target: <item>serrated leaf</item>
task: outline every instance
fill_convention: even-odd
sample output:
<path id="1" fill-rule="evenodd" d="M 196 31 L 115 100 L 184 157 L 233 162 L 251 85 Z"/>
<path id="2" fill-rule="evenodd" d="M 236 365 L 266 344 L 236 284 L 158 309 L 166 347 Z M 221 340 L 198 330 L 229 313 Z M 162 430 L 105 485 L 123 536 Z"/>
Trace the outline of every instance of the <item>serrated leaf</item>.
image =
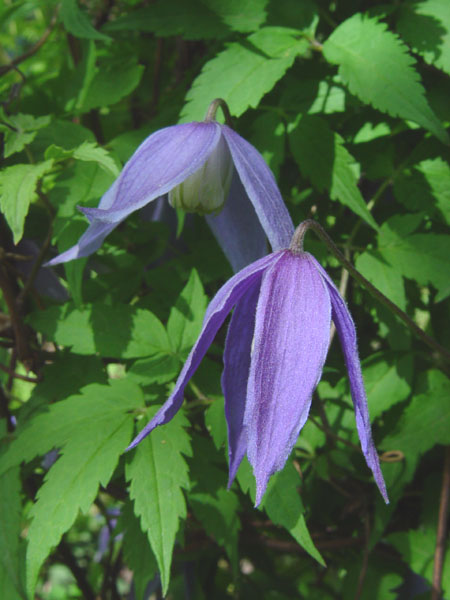
<path id="1" fill-rule="evenodd" d="M 298 475 L 292 463 L 288 461 L 283 469 L 272 476 L 268 484 L 267 489 L 259 509 L 264 509 L 271 520 L 276 524 L 283 526 L 289 532 L 305 551 L 322 565 L 326 564 L 312 541 L 303 516 L 304 509 L 298 489 L 301 483 Z M 255 483 L 250 465 L 245 457 L 238 470 L 237 477 L 240 486 L 244 492 L 248 492 L 253 501 L 255 501 Z"/>
<path id="2" fill-rule="evenodd" d="M 34 424 L 38 420 L 43 427 L 41 437 L 46 429 L 55 445 L 62 445 L 60 456 L 50 469 L 37 495 L 37 500 L 30 510 L 32 521 L 28 531 L 27 570 L 27 591 L 32 597 L 41 565 L 51 550 L 74 522 L 79 510 L 86 513 L 94 500 L 100 485 L 107 485 L 120 457 L 130 440 L 133 428 L 133 419 L 129 411 L 142 404 L 142 396 L 139 389 L 125 380 L 115 380 L 109 387 L 94 385 L 85 388 L 83 396 L 67 400 L 52 406 L 49 412 L 36 418 Z M 61 430 L 67 428 L 67 421 L 72 421 L 70 436 L 62 441 Z"/>
<path id="3" fill-rule="evenodd" d="M 63 0 L 62 2 L 60 15 L 65 28 L 69 33 L 79 38 L 92 39 L 104 41 L 111 41 L 110 37 L 97 31 L 92 25 L 87 15 L 80 9 L 76 0 Z"/>
<path id="4" fill-rule="evenodd" d="M 450 266 L 450 240 L 447 235 L 431 233 L 406 235 L 393 229 L 391 223 L 401 220 L 393 218 L 389 220 L 382 226 L 379 238 L 379 245 L 378 250 L 384 261 L 392 266 L 396 272 L 406 278 L 414 280 L 423 285 L 430 283 L 439 291 L 435 301 L 439 301 L 450 295 L 450 287 L 448 277 Z"/>
<path id="5" fill-rule="evenodd" d="M 414 68 L 415 61 L 408 53 L 407 48 L 396 35 L 387 30 L 386 25 L 376 19 L 357 13 L 339 25 L 323 45 L 324 56 L 329 62 L 339 65 L 339 73 L 344 83 L 348 85 L 350 91 L 364 102 L 369 103 L 377 109 L 392 116 L 414 121 L 430 131 L 447 145 L 449 141 L 447 133 L 429 106 L 417 73 Z"/>
<path id="6" fill-rule="evenodd" d="M 404 285 L 402 278 L 399 278 L 398 273 L 383 257 L 380 253 L 374 250 L 367 250 L 358 256 L 354 266 L 361 272 L 361 274 L 365 277 L 393 302 L 403 310 L 406 308 L 406 301 Z"/>
<path id="7" fill-rule="evenodd" d="M 143 397 L 139 387 L 135 384 L 125 379 L 111 380 L 110 385 L 91 384 L 83 388 L 80 395 L 75 395 L 51 405 L 45 412 L 41 412 L 27 422 L 24 427 L 16 430 L 16 437 L 2 457 L 0 468 L 0 473 L 6 472 L 10 468 L 25 462 L 29 462 L 37 456 L 41 456 L 55 448 L 61 448 L 81 436 L 88 436 L 91 430 L 108 430 L 110 419 L 120 420 L 127 412 L 143 404 Z"/>
<path id="8" fill-rule="evenodd" d="M 44 311 L 40 311 L 30 314 L 29 321 L 36 330 L 46 334 L 48 338 L 63 346 L 70 346 L 73 352 L 79 354 L 92 354 L 98 352 L 103 356 L 118 358 L 137 358 L 162 353 L 170 353 L 170 344 L 165 329 L 157 317 L 148 310 L 138 309 L 126 304 L 110 306 L 99 303 L 77 309 L 68 304 L 63 307 L 54 306 Z"/>
<path id="9" fill-rule="evenodd" d="M 157 355 L 144 359 L 135 361 L 131 366 L 127 373 L 132 380 L 142 385 L 150 385 L 154 383 L 163 384 L 175 380 L 180 370 L 180 360 L 170 354 L 164 355 Z"/>
<path id="10" fill-rule="evenodd" d="M 270 91 L 294 61 L 296 56 L 303 54 L 308 50 L 309 44 L 305 39 L 298 39 L 299 31 L 280 27 L 264 27 L 241 42 L 230 43 L 227 48 L 206 64 L 201 73 L 196 79 L 186 96 L 186 103 L 181 114 L 181 121 L 191 121 L 203 118 L 210 100 L 219 97 L 224 99 L 228 104 L 231 114 L 237 117 L 244 113 L 249 107 L 256 107 L 263 96 Z"/>
<path id="11" fill-rule="evenodd" d="M 349 208 L 373 228 L 378 229 L 377 225 L 366 205 L 357 185 L 357 179 L 352 165 L 356 161 L 345 148 L 343 139 L 336 133 L 332 131 L 324 120 L 316 116 L 303 116 L 289 127 L 289 141 L 294 156 L 304 177 L 308 178 L 319 191 L 328 191 L 332 199 L 337 200 Z"/>
<path id="12" fill-rule="evenodd" d="M 412 48 L 416 52 L 421 55 L 428 64 L 432 64 L 450 74 L 450 12 L 447 0 L 425 0 L 420 2 L 404 2 L 399 8 L 396 27 L 401 36 Z"/>
<path id="13" fill-rule="evenodd" d="M 179 525 L 179 519 L 186 517 L 186 506 L 182 488 L 188 488 L 189 482 L 187 465 L 182 455 L 191 455 L 189 438 L 183 427 L 187 422 L 180 413 L 173 419 L 162 427 L 158 427 L 139 444 L 133 452 L 126 467 L 126 477 L 130 484 L 130 496 L 134 502 L 134 511 L 140 519 L 142 528 L 147 534 L 158 563 L 164 595 L 167 591 L 170 575 L 170 569 L 175 538 Z"/>
<path id="14" fill-rule="evenodd" d="M 21 577 L 21 554 L 19 550 L 19 544 L 21 532 L 21 488 L 18 468 L 13 468 L 0 476 L 0 511 L 1 516 L 0 521 L 0 587 L 3 597 L 9 600 L 26 599 L 24 587 Z"/>
<path id="15" fill-rule="evenodd" d="M 204 414 L 205 424 L 212 437 L 214 444 L 217 449 L 221 448 L 225 443 L 227 439 L 227 428 L 224 409 L 224 397 L 215 398 L 213 403 L 208 407 Z"/>
<path id="16" fill-rule="evenodd" d="M 228 0 L 226 3 L 221 0 L 201 0 L 203 5 L 210 9 L 213 13 L 217 14 L 221 21 L 233 31 L 244 32 L 242 33 L 256 31 L 265 21 L 267 15 L 266 6 L 269 0 Z"/>
<path id="17" fill-rule="evenodd" d="M 79 146 L 69 151 L 55 145 L 49 146 L 45 153 L 45 159 L 64 160 L 72 157 L 78 160 L 97 163 L 100 167 L 115 178 L 119 175 L 119 169 L 107 150 L 91 142 L 84 142 Z"/>
<path id="18" fill-rule="evenodd" d="M 201 281 L 196 270 L 193 268 L 186 286 L 182 291 L 175 304 L 171 310 L 167 325 L 167 331 L 172 349 L 176 352 L 184 353 L 189 352 L 196 340 L 201 329 L 207 304 L 207 298 L 204 292 Z"/>
<path id="19" fill-rule="evenodd" d="M 19 114 L 7 116 L 7 125 L 0 123 L 0 130 L 4 131 L 4 159 L 15 153 L 20 152 L 27 145 L 33 141 L 39 129 L 47 126 L 50 122 L 50 116 L 36 117 L 29 115 L 18 113 Z"/>
<path id="20" fill-rule="evenodd" d="M 22 239 L 25 220 L 31 203 L 36 197 L 36 187 L 38 182 L 52 167 L 53 161 L 49 160 L 42 163 L 25 165 L 27 164 L 12 165 L 3 170 L 0 176 L 0 207 L 13 234 L 15 245 Z"/>

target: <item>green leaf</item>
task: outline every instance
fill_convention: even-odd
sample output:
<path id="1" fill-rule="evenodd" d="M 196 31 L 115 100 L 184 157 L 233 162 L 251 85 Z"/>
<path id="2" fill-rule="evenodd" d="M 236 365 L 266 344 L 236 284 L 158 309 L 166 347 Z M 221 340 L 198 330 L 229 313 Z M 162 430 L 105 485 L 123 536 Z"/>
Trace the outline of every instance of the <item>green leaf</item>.
<path id="1" fill-rule="evenodd" d="M 204 414 L 205 424 L 212 437 L 214 444 L 217 449 L 221 448 L 226 443 L 227 437 L 227 429 L 224 410 L 224 397 L 215 398 L 213 403 L 208 407 Z"/>
<path id="2" fill-rule="evenodd" d="M 289 127 L 289 141 L 294 156 L 304 177 L 308 178 L 319 191 L 328 191 L 332 199 L 337 200 L 349 208 L 373 228 L 378 229 L 377 225 L 366 205 L 357 185 L 357 178 L 352 165 L 356 161 L 345 148 L 344 141 L 339 134 L 333 132 L 324 120 L 316 116 L 303 116 Z"/>
<path id="3" fill-rule="evenodd" d="M 385 295 L 404 311 L 406 307 L 406 300 L 403 280 L 398 276 L 398 272 L 387 262 L 379 252 L 372 250 L 367 250 L 358 256 L 355 265 L 359 272 L 379 289 Z"/>
<path id="4" fill-rule="evenodd" d="M 407 2 L 400 4 L 396 26 L 398 32 L 414 51 L 421 55 L 427 63 L 435 66 L 450 74 L 450 12 L 447 0 L 425 0 L 421 2 Z"/>
<path id="5" fill-rule="evenodd" d="M 45 153 L 45 159 L 64 160 L 72 157 L 78 160 L 96 163 L 109 174 L 116 178 L 120 172 L 118 167 L 106 149 L 103 148 L 92 142 L 84 142 L 79 146 L 70 150 L 66 150 L 60 147 L 53 145 L 49 146 Z"/>
<path id="6" fill-rule="evenodd" d="M 439 301 L 450 295 L 450 289 L 448 277 L 450 265 L 450 240 L 447 235 L 431 233 L 406 235 L 396 229 L 398 223 L 402 221 L 402 217 L 398 216 L 388 220 L 381 228 L 379 239 L 379 253 L 385 262 L 392 266 L 398 274 L 409 279 L 415 280 L 422 285 L 431 284 L 439 291 L 435 301 Z"/>
<path id="7" fill-rule="evenodd" d="M 29 115 L 19 113 L 4 118 L 7 124 L 0 123 L 0 130 L 4 132 L 4 159 L 15 153 L 20 152 L 27 145 L 33 141 L 39 129 L 46 127 L 50 122 L 50 116 L 36 117 Z"/>
<path id="8" fill-rule="evenodd" d="M 32 313 L 29 318 L 29 322 L 36 329 L 58 344 L 65 346 L 70 346 L 73 352 L 79 354 L 92 354 L 98 352 L 103 356 L 118 358 L 137 358 L 156 354 L 170 352 L 170 345 L 165 329 L 157 317 L 148 310 L 138 309 L 126 304 L 110 306 L 99 303 L 80 309 L 76 309 L 68 304 L 63 307 L 55 306 L 45 310 Z"/>
<path id="9" fill-rule="evenodd" d="M 280 169 L 285 157 L 286 133 L 286 129 L 285 125 L 277 114 L 264 112 L 255 118 L 252 125 L 252 134 L 249 141 L 259 150 L 277 179 L 279 175 Z"/>
<path id="10" fill-rule="evenodd" d="M 436 529 L 427 528 L 425 531 L 421 530 L 411 530 L 407 532 L 399 532 L 391 534 L 387 537 L 387 541 L 392 544 L 412 571 L 424 578 L 431 584 L 433 579 L 433 569 L 434 563 L 433 559 L 436 545 Z M 442 585 L 443 593 L 442 597 L 446 597 L 450 589 L 450 561 L 449 552 L 444 553 L 444 559 L 442 571 Z"/>
<path id="11" fill-rule="evenodd" d="M 42 163 L 34 164 L 21 164 L 10 166 L 3 170 L 0 177 L 0 207 L 13 234 L 15 245 L 19 242 L 23 234 L 25 219 L 28 213 L 30 204 L 36 197 L 36 187 L 38 182 L 45 174 L 49 172 L 53 164 L 53 160 L 49 160 Z"/>
<path id="12" fill-rule="evenodd" d="M 37 495 L 37 500 L 30 510 L 32 521 L 28 531 L 27 570 L 27 590 L 32 597 L 41 565 L 51 550 L 59 541 L 63 533 L 69 529 L 75 520 L 79 510 L 86 513 L 94 500 L 100 485 L 107 486 L 120 456 L 130 441 L 133 428 L 133 420 L 128 411 L 142 405 L 142 396 L 139 389 L 124 380 L 115 380 L 108 386 L 93 385 L 85 388 L 83 396 L 66 400 L 51 407 L 49 413 L 37 417 L 33 424 L 40 421 L 42 437 L 47 433 L 56 446 L 62 442 L 61 456 L 50 469 Z M 61 429 L 69 429 L 71 435 L 62 440 Z"/>
<path id="13" fill-rule="evenodd" d="M 306 552 L 321 564 L 325 566 L 324 560 L 312 541 L 303 515 L 304 509 L 298 489 L 301 483 L 299 476 L 292 463 L 288 461 L 282 471 L 275 473 L 271 478 L 259 509 L 264 509 L 273 523 L 283 526 L 294 538 Z M 249 492 L 251 499 L 255 502 L 255 483 L 249 462 L 244 458 L 238 471 L 237 478 L 240 486 L 244 492 Z"/>
<path id="14" fill-rule="evenodd" d="M 438 157 L 424 160 L 417 164 L 410 170 L 406 170 L 397 177 L 394 182 L 394 192 L 397 200 L 403 204 L 407 209 L 417 211 L 421 210 L 425 211 L 428 215 L 433 216 L 438 212 L 442 215 L 447 225 L 450 225 L 450 165 L 439 157 Z"/>
<path id="15" fill-rule="evenodd" d="M 150 546 L 148 538 L 142 530 L 140 524 L 139 519 L 134 515 L 131 502 L 127 502 L 124 507 L 121 514 L 117 529 L 124 532 L 123 543 L 123 553 L 125 561 L 127 565 L 133 573 L 133 584 L 135 591 L 135 596 L 137 600 L 143 599 L 146 588 L 149 582 L 153 579 L 157 572 L 157 566 L 155 558 Z"/>
<path id="16" fill-rule="evenodd" d="M 167 331 L 171 346 L 175 352 L 184 354 L 190 350 L 196 341 L 201 329 L 206 308 L 207 300 L 201 281 L 196 270 L 192 269 L 188 282 L 178 298 L 170 313 L 169 319 L 167 325 Z"/>
<path id="17" fill-rule="evenodd" d="M 21 490 L 19 472 L 19 468 L 13 468 L 0 476 L 0 511 L 3 516 L 0 520 L 0 587 L 3 597 L 9 600 L 26 599 L 21 573 L 22 568 L 19 544 L 22 527 L 21 526 Z"/>
<path id="18" fill-rule="evenodd" d="M 62 0 L 61 11 L 60 15 L 65 28 L 71 34 L 79 38 L 92 39 L 104 41 L 111 41 L 110 37 L 95 30 L 89 20 L 88 16 L 80 9 L 76 0 Z"/>
<path id="19" fill-rule="evenodd" d="M 127 373 L 132 380 L 144 386 L 153 384 L 154 383 L 163 384 L 174 380 L 180 371 L 180 363 L 179 359 L 171 355 L 156 355 L 146 359 L 138 360 L 132 364 Z"/>
<path id="20" fill-rule="evenodd" d="M 202 0 L 203 4 L 214 13 L 217 14 L 221 21 L 233 31 L 244 32 L 251 32 L 257 30 L 264 22 L 267 16 L 266 7 L 268 0 L 228 0 L 226 3 L 221 0 Z"/>
<path id="21" fill-rule="evenodd" d="M 237 117 L 244 113 L 249 107 L 256 107 L 263 96 L 273 88 L 276 83 L 293 63 L 297 55 L 305 54 L 310 44 L 304 39 L 298 39 L 299 31 L 278 27 L 265 27 L 240 42 L 230 43 L 227 48 L 207 63 L 186 96 L 186 103 L 181 114 L 181 121 L 191 121 L 203 118 L 211 99 L 218 97 L 223 98 L 228 104 L 231 114 Z"/>
<path id="22" fill-rule="evenodd" d="M 16 437 L 2 457 L 0 468 L 0 473 L 4 473 L 10 468 L 25 462 L 29 462 L 38 456 L 42 456 L 54 448 L 61 448 L 82 436 L 89 436 L 91 431 L 102 430 L 98 435 L 105 435 L 105 430 L 109 428 L 111 419 L 120 419 L 129 411 L 143 404 L 142 393 L 137 385 L 125 379 L 111 380 L 110 385 L 93 383 L 83 388 L 80 395 L 70 396 L 66 399 L 51 405 L 46 411 L 41 412 L 26 422 L 24 426 L 15 432 Z M 122 450 L 127 446 L 126 442 Z"/>
<path id="23" fill-rule="evenodd" d="M 339 65 L 339 73 L 342 79 L 348 86 L 350 91 L 364 102 L 370 104 L 380 111 L 415 122 L 427 129 L 445 143 L 449 143 L 448 135 L 428 104 L 418 75 L 414 68 L 415 60 L 408 54 L 406 46 L 392 32 L 388 31 L 386 25 L 373 18 L 360 14 L 355 14 L 336 28 L 323 46 L 324 57 L 330 62 Z"/>
<path id="24" fill-rule="evenodd" d="M 162 582 L 163 594 L 167 591 L 170 575 L 170 569 L 175 538 L 179 525 L 179 519 L 186 517 L 186 506 L 182 488 L 189 488 L 188 468 L 182 455 L 191 455 L 189 438 L 184 429 L 186 422 L 183 415 L 179 413 L 169 423 L 157 428 L 140 443 L 132 452 L 131 458 L 126 467 L 126 477 L 130 484 L 130 496 L 134 502 L 134 511 L 140 519 L 142 529 L 146 532 L 157 561 Z"/>

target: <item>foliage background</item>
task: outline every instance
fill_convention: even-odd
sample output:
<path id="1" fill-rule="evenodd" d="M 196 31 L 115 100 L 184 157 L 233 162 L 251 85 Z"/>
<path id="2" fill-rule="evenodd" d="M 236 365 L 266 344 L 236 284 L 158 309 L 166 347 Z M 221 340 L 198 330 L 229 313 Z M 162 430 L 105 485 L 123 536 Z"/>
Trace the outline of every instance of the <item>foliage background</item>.
<path id="1" fill-rule="evenodd" d="M 306 245 L 329 270 L 349 303 L 357 326 L 372 421 L 391 503 L 385 507 L 359 451 L 342 353 L 334 339 L 308 422 L 285 469 L 273 478 L 260 511 L 252 508 L 253 480 L 248 463 L 241 466 L 236 483 L 227 491 L 226 436 L 220 380 L 223 331 L 188 388 L 183 413 L 126 456 L 123 451 L 142 422 L 164 401 L 200 328 L 207 301 L 232 272 L 202 217 L 189 215 L 178 228 L 175 213 L 168 209 L 163 222 L 154 222 L 145 210 L 124 222 L 93 256 L 51 270 L 38 268 L 43 261 L 74 244 L 87 225 L 75 206 L 95 206 L 139 143 L 153 131 L 180 121 L 201 120 L 212 98 L 227 100 L 238 132 L 259 148 L 274 172 L 295 223 L 316 217 L 356 267 L 443 346 L 448 340 L 450 180 L 448 127 L 450 120 L 450 15 L 446 0 L 400 1 L 254 0 L 62 0 L 3 0 L 0 10 L 2 172 L 0 180 L 0 407 L 1 411 L 0 508 L 0 587 L 6 599 L 127 598 L 233 598 L 384 599 L 430 597 L 438 523 L 442 480 L 450 477 L 450 386 L 444 357 L 417 340 L 395 317 L 351 280 L 311 233 Z M 450 598 L 450 558 L 445 555 L 440 575 L 445 598 Z"/>

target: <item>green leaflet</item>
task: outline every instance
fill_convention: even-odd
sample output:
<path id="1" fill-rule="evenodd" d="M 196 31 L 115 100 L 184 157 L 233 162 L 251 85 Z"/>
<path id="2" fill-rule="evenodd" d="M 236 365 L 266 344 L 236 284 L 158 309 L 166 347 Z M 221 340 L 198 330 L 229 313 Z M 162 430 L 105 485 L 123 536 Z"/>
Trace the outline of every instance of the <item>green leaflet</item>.
<path id="1" fill-rule="evenodd" d="M 126 477 L 130 484 L 129 494 L 134 503 L 134 512 L 140 519 L 142 529 L 147 535 L 157 560 L 164 594 L 166 593 L 169 583 L 173 549 L 180 518 L 186 517 L 186 506 L 182 488 L 189 488 L 189 482 L 187 465 L 183 455 L 189 456 L 191 453 L 189 437 L 184 429 L 186 421 L 180 413 L 162 427 L 158 427 L 130 452 L 130 457 L 125 470 Z"/>
<path id="2" fill-rule="evenodd" d="M 186 97 L 186 103 L 181 114 L 181 122 L 202 119 L 210 101 L 217 97 L 223 98 L 228 104 L 232 115 L 238 117 L 250 107 L 256 107 L 264 95 L 273 88 L 275 84 L 292 64 L 297 56 L 305 53 L 309 45 L 305 39 L 298 39 L 299 31 L 280 27 L 264 27 L 241 42 L 232 42 L 219 54 L 205 65 L 201 73 L 194 82 Z"/>
<path id="3" fill-rule="evenodd" d="M 4 159 L 15 153 L 20 152 L 23 148 L 34 140 L 39 130 L 47 126 L 50 122 L 50 116 L 45 116 L 36 118 L 31 115 L 18 113 L 7 117 L 3 114 L 1 119 L 5 119 L 6 123 L 0 123 L 0 131 L 4 131 Z"/>
<path id="4" fill-rule="evenodd" d="M 170 344 L 165 330 L 158 318 L 149 311 L 134 308 L 124 304 L 117 304 L 112 307 L 99 303 L 79 309 L 69 305 L 62 308 L 56 306 L 43 311 L 33 313 L 30 317 L 30 321 L 37 330 L 42 332 L 57 343 L 66 346 L 70 346 L 73 352 L 79 354 L 91 354 L 98 352 L 103 356 L 118 358 L 137 358 L 161 353 L 170 353 Z"/>
<path id="5" fill-rule="evenodd" d="M 405 310 L 406 304 L 405 290 L 403 280 L 398 276 L 398 272 L 384 259 L 383 255 L 376 251 L 372 250 L 367 250 L 358 256 L 355 262 L 355 266 L 361 273 L 365 277 L 393 302 L 403 310 Z"/>
<path id="6" fill-rule="evenodd" d="M 415 61 L 408 53 L 406 48 L 396 35 L 387 30 L 386 25 L 373 18 L 357 13 L 339 25 L 323 45 L 323 52 L 326 59 L 331 63 L 339 65 L 339 73 L 351 92 L 363 101 L 388 114 L 413 121 L 430 131 L 444 143 L 449 144 L 448 135 L 428 104 L 417 73 L 414 68 Z"/>
<path id="7" fill-rule="evenodd" d="M 316 116 L 303 116 L 289 126 L 289 141 L 295 158 L 303 175 L 310 180 L 319 191 L 329 191 L 330 197 L 347 206 L 373 228 L 379 229 L 368 208 L 357 186 L 357 177 L 351 165 L 356 162 L 344 146 L 344 141 L 339 134 L 333 132 L 324 120 Z"/>
<path id="8" fill-rule="evenodd" d="M 21 164 L 10 166 L 3 170 L 0 177 L 0 207 L 14 236 L 14 243 L 17 244 L 22 237 L 23 233 L 25 220 L 31 203 L 37 196 L 36 189 L 38 182 L 44 175 L 50 171 L 53 165 L 53 160 L 49 160 L 36 164 Z"/>
<path id="9" fill-rule="evenodd" d="M 81 145 L 71 150 L 66 150 L 55 145 L 49 146 L 45 153 L 45 159 L 64 160 L 72 157 L 78 160 L 97 163 L 100 167 L 115 178 L 119 175 L 120 172 L 117 165 L 108 152 L 108 151 L 94 143 L 90 142 L 84 142 Z"/>
<path id="10" fill-rule="evenodd" d="M 422 56 L 427 63 L 432 64 L 450 74 L 450 12 L 447 0 L 425 0 L 420 2 L 414 1 L 405 2 L 400 5 L 397 16 L 396 28 L 404 40 L 412 47 L 414 51 Z"/>
<path id="11" fill-rule="evenodd" d="M 196 340 L 200 332 L 207 304 L 207 298 L 204 293 L 201 281 L 196 270 L 192 269 L 188 282 L 171 310 L 167 325 L 167 332 L 172 349 L 177 353 L 183 355 L 190 351 Z"/>
<path id="12" fill-rule="evenodd" d="M 86 14 L 80 9 L 76 0 L 63 0 L 61 7 L 61 18 L 67 31 L 76 37 L 106 41 L 112 40 L 109 36 L 103 34 L 95 30 Z"/>
<path id="13" fill-rule="evenodd" d="M 38 416 L 32 424 L 31 432 L 18 439 L 31 438 L 39 431 L 41 436 L 48 434 L 47 440 L 55 446 L 62 446 L 60 457 L 48 472 L 37 496 L 37 500 L 29 512 L 32 519 L 28 532 L 27 568 L 27 591 L 32 596 L 41 565 L 51 550 L 59 541 L 63 533 L 71 527 L 79 511 L 86 512 L 95 498 L 99 484 L 106 486 L 117 464 L 119 458 L 130 441 L 133 428 L 133 419 L 129 411 L 142 405 L 142 396 L 138 388 L 124 380 L 116 380 L 108 387 L 94 384 L 85 389 L 82 397 L 69 399 L 53 406 L 48 413 Z M 69 427 L 71 436 L 63 437 Z M 35 449 L 38 442 L 33 441 Z M 41 427 L 35 427 L 37 421 Z"/>

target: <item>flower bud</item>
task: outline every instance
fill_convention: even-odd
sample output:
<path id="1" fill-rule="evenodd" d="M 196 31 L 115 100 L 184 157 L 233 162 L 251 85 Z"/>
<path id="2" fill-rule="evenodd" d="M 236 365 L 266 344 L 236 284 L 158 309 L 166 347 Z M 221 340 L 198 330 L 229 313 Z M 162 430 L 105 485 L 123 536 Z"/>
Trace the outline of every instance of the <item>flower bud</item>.
<path id="1" fill-rule="evenodd" d="M 187 212 L 194 212 L 204 215 L 220 211 L 227 197 L 230 188 L 233 170 L 233 164 L 230 152 L 224 139 L 221 137 L 216 147 L 201 167 L 184 181 L 169 192 L 168 199 L 172 207 L 182 209 Z"/>

